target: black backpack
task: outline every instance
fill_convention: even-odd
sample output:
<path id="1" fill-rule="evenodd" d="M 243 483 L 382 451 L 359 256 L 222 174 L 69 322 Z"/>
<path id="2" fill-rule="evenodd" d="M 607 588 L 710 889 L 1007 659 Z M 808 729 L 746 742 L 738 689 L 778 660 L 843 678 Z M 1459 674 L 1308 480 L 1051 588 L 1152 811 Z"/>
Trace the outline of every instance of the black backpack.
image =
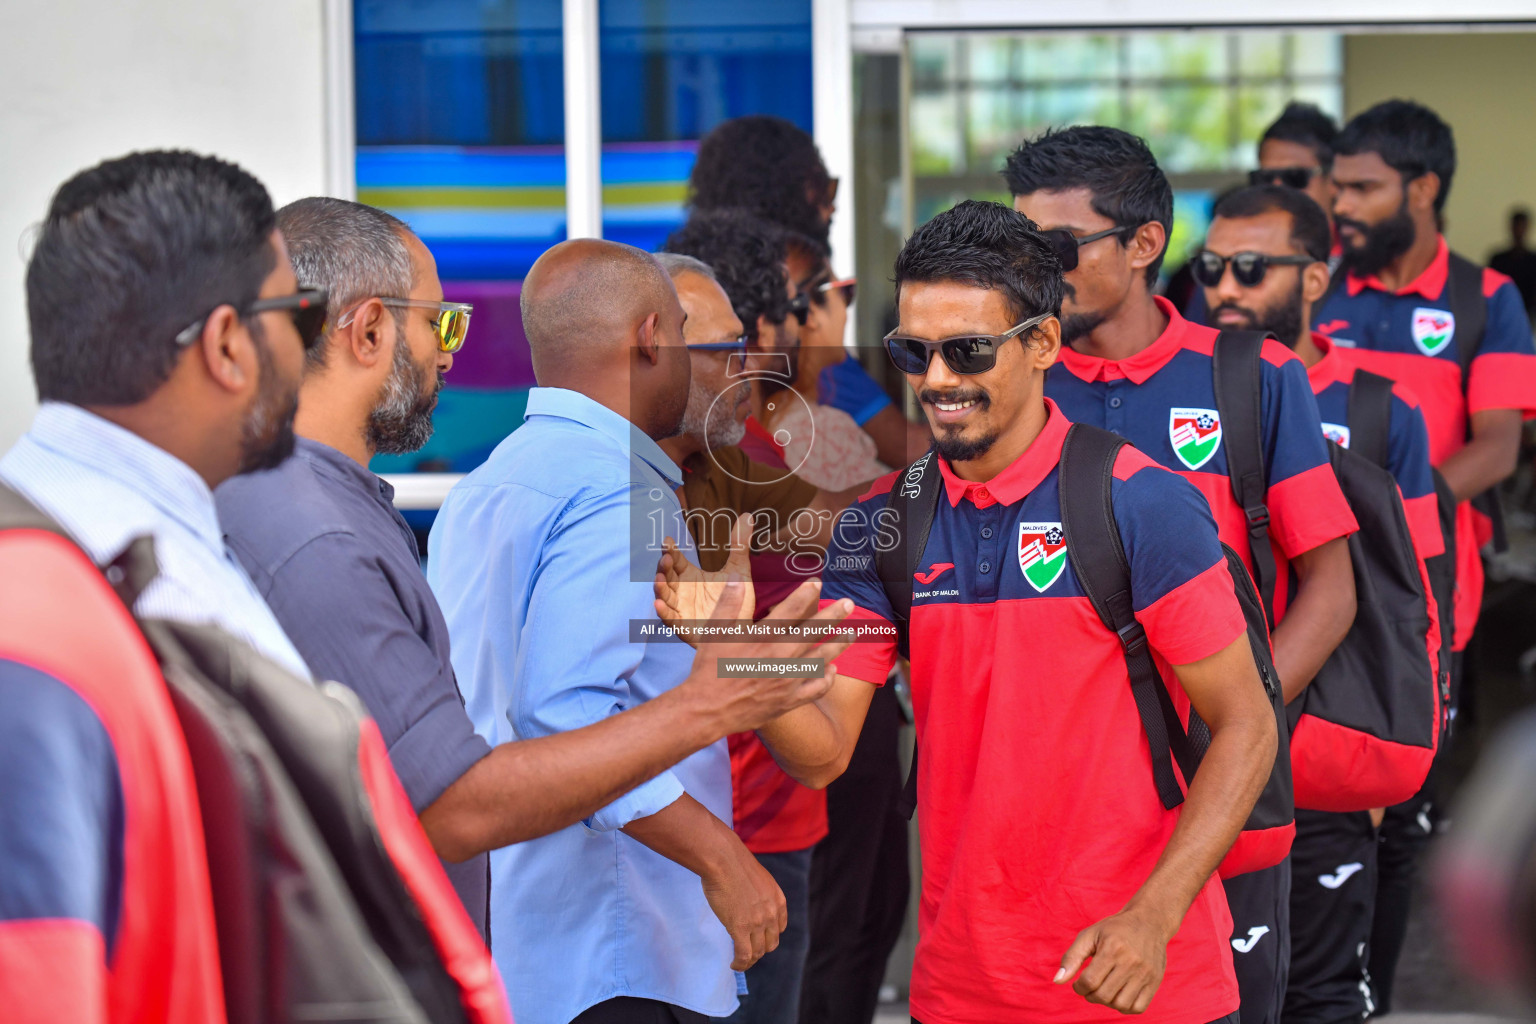
<path id="1" fill-rule="evenodd" d="M 1448 738 L 1451 726 L 1450 708 L 1454 706 L 1451 691 L 1451 666 L 1454 653 L 1455 617 L 1454 596 L 1457 568 L 1456 500 L 1448 484 L 1438 470 L 1431 467 L 1444 550 L 1441 554 L 1425 559 L 1431 592 L 1435 600 L 1439 618 L 1440 642 L 1438 683 L 1441 705 L 1441 743 Z M 1388 464 L 1393 382 L 1388 378 L 1358 368 L 1352 379 L 1347 408 L 1347 418 L 1350 425 L 1350 450 L 1384 469 Z"/>
<path id="2" fill-rule="evenodd" d="M 276 1024 L 288 1021 L 384 1024 L 510 1024 L 510 1009 L 490 956 L 420 829 L 392 771 L 381 738 L 358 698 L 341 684 L 305 681 L 216 626 L 133 616 L 159 664 L 186 741 L 201 813 L 228 1024 Z M 102 571 L 128 609 L 159 572 L 152 538 L 138 537 Z M 44 530 L 70 539 L 63 528 L 14 491 L 0 483 L 0 529 Z"/>
<path id="3" fill-rule="evenodd" d="M 1180 719 L 1131 606 L 1130 572 L 1111 507 L 1112 469 L 1125 439 L 1092 426 L 1073 424 L 1063 445 L 1059 476 L 1062 524 L 1074 573 L 1103 624 L 1120 638 L 1139 718 L 1148 738 L 1154 782 L 1162 804 L 1171 811 L 1185 799 L 1174 763 L 1186 782 L 1192 780 L 1210 744 L 1209 728 L 1191 708 L 1188 728 Z M 1283 698 L 1273 667 L 1262 604 L 1240 557 L 1224 545 L 1227 562 L 1248 626 L 1248 634 L 1258 672 L 1275 715 L 1280 743 L 1271 775 L 1242 832 L 1219 869 L 1222 878 L 1274 866 L 1288 854 L 1294 832 L 1288 735 Z M 899 653 L 909 657 L 909 629 L 914 573 L 919 570 L 941 488 L 935 453 L 931 451 L 907 469 L 891 492 L 882 526 L 893 529 L 903 543 L 877 554 L 877 570 L 896 619 Z M 900 806 L 909 819 L 916 807 L 918 753 L 914 746 L 912 763 Z"/>
<path id="4" fill-rule="evenodd" d="M 1296 806 L 1312 810 L 1355 811 L 1395 804 L 1411 797 L 1422 785 L 1439 740 L 1438 682 L 1427 647 L 1431 596 L 1411 539 L 1398 487 L 1389 472 L 1360 455 L 1327 441 L 1332 469 L 1361 529 L 1347 538 L 1357 593 L 1357 613 L 1350 630 L 1302 695 L 1289 706 Z M 1248 519 L 1254 559 L 1271 622 L 1275 568 L 1263 505 L 1265 498 L 1265 463 L 1259 435 L 1261 351 L 1266 334 L 1231 331 L 1220 334 L 1215 345 L 1215 385 L 1232 488 Z"/>

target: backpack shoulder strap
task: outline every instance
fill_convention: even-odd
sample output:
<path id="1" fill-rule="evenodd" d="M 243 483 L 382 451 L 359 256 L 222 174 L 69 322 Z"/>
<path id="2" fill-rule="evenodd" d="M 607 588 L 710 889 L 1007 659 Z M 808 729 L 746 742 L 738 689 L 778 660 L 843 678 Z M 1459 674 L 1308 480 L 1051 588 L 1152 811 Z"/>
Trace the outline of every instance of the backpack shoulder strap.
<path id="1" fill-rule="evenodd" d="M 46 531 L 73 541 L 64 528 L 17 491 L 0 481 L 0 530 L 27 529 Z"/>
<path id="2" fill-rule="evenodd" d="M 876 567 L 878 575 L 897 620 L 898 649 L 903 657 L 910 657 L 909 625 L 913 594 L 914 573 L 918 571 L 936 511 L 941 482 L 936 452 L 931 449 L 928 453 L 910 465 L 895 483 L 888 499 L 886 524 L 895 530 L 899 543 L 892 548 L 879 550 L 876 555 Z"/>
<path id="3" fill-rule="evenodd" d="M 876 553 L 876 570 L 894 615 L 897 632 L 897 648 L 902 657 L 910 658 L 910 616 L 913 597 L 914 575 L 918 570 L 936 512 L 942 483 L 935 450 L 930 451 L 910 465 L 897 480 L 888 498 L 886 525 L 895 530 L 899 541 L 894 547 L 878 549 Z M 916 810 L 919 750 L 914 740 L 911 764 L 898 804 L 898 809 L 909 821 Z"/>
<path id="4" fill-rule="evenodd" d="M 1132 693 L 1150 748 L 1154 781 L 1164 808 L 1172 809 L 1183 803 L 1183 795 L 1173 770 L 1172 751 L 1187 749 L 1187 739 L 1151 654 L 1145 631 L 1134 615 L 1130 569 L 1113 512 L 1111 494 L 1114 465 L 1120 451 L 1128 442 L 1112 433 L 1082 424 L 1070 426 L 1060 460 L 1059 485 L 1062 524 L 1068 557 L 1078 581 L 1102 622 L 1120 638 L 1127 665 Z M 1186 778 L 1193 778 L 1193 762 L 1186 767 Z"/>
<path id="5" fill-rule="evenodd" d="M 1274 600 L 1277 570 L 1269 540 L 1269 516 L 1266 503 L 1267 480 L 1262 443 L 1262 410 L 1261 351 L 1267 335 L 1260 331 L 1221 331 L 1214 345 L 1214 385 L 1231 486 L 1235 499 L 1245 517 L 1254 574 L 1271 631 L 1274 623 Z"/>
<path id="6" fill-rule="evenodd" d="M 1394 385 L 1392 379 L 1358 368 L 1353 375 L 1347 400 L 1347 418 L 1349 426 L 1349 448 L 1379 467 L 1386 468 L 1388 460 L 1392 395 Z"/>
<path id="7" fill-rule="evenodd" d="M 1483 338 L 1487 321 L 1487 300 L 1482 290 L 1483 268 L 1453 252 L 1449 256 L 1447 285 L 1444 295 L 1455 320 L 1454 343 L 1458 362 L 1462 373 L 1462 386 L 1464 393 L 1468 385 L 1470 367 Z"/>

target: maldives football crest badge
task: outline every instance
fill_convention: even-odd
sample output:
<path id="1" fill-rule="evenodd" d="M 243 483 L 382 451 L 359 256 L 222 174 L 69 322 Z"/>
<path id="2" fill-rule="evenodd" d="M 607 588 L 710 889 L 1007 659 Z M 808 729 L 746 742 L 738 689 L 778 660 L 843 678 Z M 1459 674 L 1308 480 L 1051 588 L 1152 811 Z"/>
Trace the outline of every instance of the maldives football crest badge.
<path id="1" fill-rule="evenodd" d="M 1021 523 L 1019 530 L 1019 560 L 1022 572 L 1027 582 L 1038 592 L 1043 592 L 1055 583 L 1063 573 L 1067 563 L 1066 544 L 1061 524 L 1057 522 L 1047 523 Z"/>
<path id="2" fill-rule="evenodd" d="M 1197 470 L 1211 459 L 1220 443 L 1222 433 L 1219 414 L 1216 410 L 1192 408 L 1175 408 L 1170 410 L 1169 436 L 1176 457 L 1190 470 Z"/>
<path id="3" fill-rule="evenodd" d="M 1418 306 L 1413 312 L 1411 326 L 1411 333 L 1415 344 L 1425 356 L 1434 356 L 1444 350 L 1454 339 L 1455 327 L 1455 316 L 1448 311 Z"/>
<path id="4" fill-rule="evenodd" d="M 1346 425 L 1324 422 L 1321 427 L 1325 439 L 1333 442 L 1343 448 L 1348 448 L 1350 443 L 1350 428 Z"/>

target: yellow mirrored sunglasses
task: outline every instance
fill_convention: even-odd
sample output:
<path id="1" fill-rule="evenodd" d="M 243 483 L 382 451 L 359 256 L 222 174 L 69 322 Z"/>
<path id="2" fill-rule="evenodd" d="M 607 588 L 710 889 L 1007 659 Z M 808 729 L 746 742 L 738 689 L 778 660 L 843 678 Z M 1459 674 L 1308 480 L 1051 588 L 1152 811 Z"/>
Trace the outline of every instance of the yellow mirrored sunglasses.
<path id="1" fill-rule="evenodd" d="M 440 351 L 451 354 L 459 351 L 464 343 L 472 310 L 472 304 L 391 298 L 381 298 L 380 303 L 391 306 L 437 310 L 439 315 L 431 322 L 437 335 Z"/>

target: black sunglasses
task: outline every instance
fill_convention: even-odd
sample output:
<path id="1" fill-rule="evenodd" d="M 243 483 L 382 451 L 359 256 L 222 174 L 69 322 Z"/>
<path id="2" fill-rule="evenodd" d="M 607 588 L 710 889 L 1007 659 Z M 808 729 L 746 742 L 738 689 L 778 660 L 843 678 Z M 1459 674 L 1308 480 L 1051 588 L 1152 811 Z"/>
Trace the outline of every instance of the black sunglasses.
<path id="1" fill-rule="evenodd" d="M 789 300 L 788 313 L 794 316 L 801 328 L 807 325 L 810 311 L 810 295 L 805 292 L 800 292 L 793 298 Z"/>
<path id="2" fill-rule="evenodd" d="M 255 300 L 237 311 L 242 320 L 265 311 L 289 311 L 305 351 L 313 349 L 322 335 L 327 318 L 327 292 L 323 289 L 307 289 L 288 295 Z M 183 347 L 193 344 L 200 335 L 208 317 L 206 314 L 176 334 L 176 343 Z"/>
<path id="3" fill-rule="evenodd" d="M 1080 237 L 1065 228 L 1053 229 L 1040 232 L 1059 258 L 1063 273 L 1074 271 L 1079 263 L 1079 247 L 1110 236 L 1123 234 L 1134 229 L 1126 226 L 1118 226 Z"/>
<path id="4" fill-rule="evenodd" d="M 1234 276 L 1238 283 L 1245 287 L 1253 287 L 1261 284 L 1270 266 L 1281 265 L 1303 266 L 1316 262 L 1312 257 L 1304 255 L 1271 255 L 1253 252 L 1241 252 L 1226 258 L 1205 248 L 1195 255 L 1191 264 L 1191 271 L 1197 283 L 1208 288 L 1218 287 L 1224 276 L 1227 263 L 1231 264 Z"/>
<path id="5" fill-rule="evenodd" d="M 931 341 L 899 335 L 893 332 L 883 339 L 888 355 L 899 370 L 906 374 L 925 374 L 936 349 L 948 367 L 957 374 L 972 375 L 987 372 L 995 366 L 997 351 L 1003 343 L 1038 325 L 1050 317 L 1051 313 L 1042 313 L 1018 324 L 1000 335 L 965 335 L 937 341 Z"/>
<path id="6" fill-rule="evenodd" d="M 1306 189 L 1314 176 L 1320 173 L 1318 168 L 1295 167 L 1282 167 L 1278 168 L 1262 168 L 1249 171 L 1248 177 L 1250 186 L 1279 185 L 1299 190 Z"/>

